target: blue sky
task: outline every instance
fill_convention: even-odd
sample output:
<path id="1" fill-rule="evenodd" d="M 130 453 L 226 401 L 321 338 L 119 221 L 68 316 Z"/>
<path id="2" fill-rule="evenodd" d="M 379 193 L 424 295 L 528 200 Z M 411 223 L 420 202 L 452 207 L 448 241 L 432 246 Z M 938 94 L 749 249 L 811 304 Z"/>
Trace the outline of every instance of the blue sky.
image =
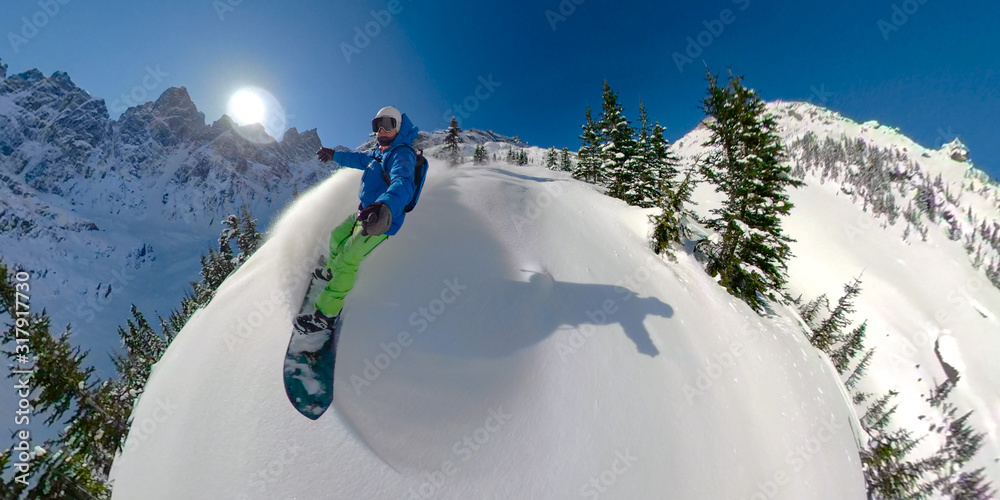
<path id="1" fill-rule="evenodd" d="M 116 117 L 134 94 L 152 100 L 169 86 L 185 86 L 210 123 L 224 113 L 229 96 L 248 84 L 268 90 L 285 110 L 284 120 L 274 115 L 271 122 L 304 129 L 317 128 L 325 144 L 357 146 L 366 139 L 370 119 L 382 105 L 395 104 L 425 130 L 444 128 L 455 104 L 463 105 L 462 125 L 518 135 L 533 145 L 577 148 L 586 104 L 599 108 L 602 80 L 606 78 L 619 95 L 633 121 L 641 98 L 652 117 L 668 127 L 668 139 L 675 140 L 695 126 L 702 117 L 698 106 L 705 90 L 703 61 L 718 73 L 731 68 L 767 99 L 814 100 L 859 121 L 874 119 L 897 127 L 924 145 L 935 146 L 958 135 L 969 145 L 974 162 L 1000 178 L 1000 79 L 1000 37 L 994 23 L 1000 18 L 1000 3 L 964 0 L 888 0 L 804 2 L 749 0 L 713 0 L 701 2 L 648 2 L 596 0 L 545 0 L 538 2 L 432 2 L 419 0 L 327 2 L 244 0 L 177 0 L 170 2 L 36 0 L 0 3 L 0 30 L 6 34 L 0 55 L 12 74 L 38 67 L 45 73 L 66 70 L 78 85 L 105 100 Z M 690 36 L 695 42 L 693 62 L 678 69 L 674 54 L 687 52 Z M 357 35 L 366 29 L 375 34 L 368 41 Z"/>

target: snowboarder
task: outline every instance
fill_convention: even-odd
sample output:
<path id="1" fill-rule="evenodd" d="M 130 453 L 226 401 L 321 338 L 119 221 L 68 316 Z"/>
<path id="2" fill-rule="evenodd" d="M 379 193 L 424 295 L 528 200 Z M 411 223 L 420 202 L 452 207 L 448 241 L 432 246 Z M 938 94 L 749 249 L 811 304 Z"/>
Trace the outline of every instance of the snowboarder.
<path id="1" fill-rule="evenodd" d="M 367 153 L 336 151 L 323 147 L 316 153 L 322 163 L 332 160 L 342 166 L 364 170 L 361 182 L 359 211 L 351 214 L 332 231 L 330 239 L 330 254 L 324 266 L 316 270 L 313 280 L 327 283 L 314 302 L 315 312 L 307 312 L 308 306 L 295 318 L 295 328 L 299 333 L 307 334 L 336 328 L 346 296 L 352 288 L 361 261 L 389 236 L 396 234 L 404 221 L 406 210 L 415 193 L 415 169 L 417 157 L 412 145 L 418 134 L 418 130 L 405 114 L 401 114 L 395 107 L 389 106 L 381 109 L 370 124 L 379 146 Z"/>

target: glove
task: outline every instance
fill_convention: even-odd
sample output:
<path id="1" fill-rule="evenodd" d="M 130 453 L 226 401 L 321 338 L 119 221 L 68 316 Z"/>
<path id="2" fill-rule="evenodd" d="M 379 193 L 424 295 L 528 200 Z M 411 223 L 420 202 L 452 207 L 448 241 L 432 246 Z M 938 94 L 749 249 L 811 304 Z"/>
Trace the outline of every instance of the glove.
<path id="1" fill-rule="evenodd" d="M 363 236 L 377 236 L 386 232 L 391 225 L 392 216 L 389 207 L 381 202 L 377 202 L 370 205 L 359 212 L 358 218 L 361 222 Z"/>
<path id="2" fill-rule="evenodd" d="M 332 160 L 335 152 L 329 148 L 321 147 L 316 153 L 319 160 L 324 163 Z"/>

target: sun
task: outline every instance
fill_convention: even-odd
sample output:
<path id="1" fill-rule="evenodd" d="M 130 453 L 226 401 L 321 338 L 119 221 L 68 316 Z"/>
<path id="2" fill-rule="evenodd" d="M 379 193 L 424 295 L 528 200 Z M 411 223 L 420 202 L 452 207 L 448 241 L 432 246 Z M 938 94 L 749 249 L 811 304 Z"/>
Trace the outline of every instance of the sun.
<path id="1" fill-rule="evenodd" d="M 249 89 L 241 89 L 232 95 L 228 104 L 228 113 L 239 125 L 245 125 L 264 122 L 267 111 L 267 107 L 264 100 L 261 95 L 254 91 Z"/>

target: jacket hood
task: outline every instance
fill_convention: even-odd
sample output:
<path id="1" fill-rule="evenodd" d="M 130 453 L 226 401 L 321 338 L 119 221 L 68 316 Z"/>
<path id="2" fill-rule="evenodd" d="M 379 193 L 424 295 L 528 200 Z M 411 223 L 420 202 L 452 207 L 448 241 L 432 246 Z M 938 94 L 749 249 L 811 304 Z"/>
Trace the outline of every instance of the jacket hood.
<path id="1" fill-rule="evenodd" d="M 399 144 L 407 143 L 412 145 L 418 136 L 419 129 L 413 124 L 404 112 L 401 119 L 400 130 L 396 137 L 391 144 L 390 147 Z"/>

